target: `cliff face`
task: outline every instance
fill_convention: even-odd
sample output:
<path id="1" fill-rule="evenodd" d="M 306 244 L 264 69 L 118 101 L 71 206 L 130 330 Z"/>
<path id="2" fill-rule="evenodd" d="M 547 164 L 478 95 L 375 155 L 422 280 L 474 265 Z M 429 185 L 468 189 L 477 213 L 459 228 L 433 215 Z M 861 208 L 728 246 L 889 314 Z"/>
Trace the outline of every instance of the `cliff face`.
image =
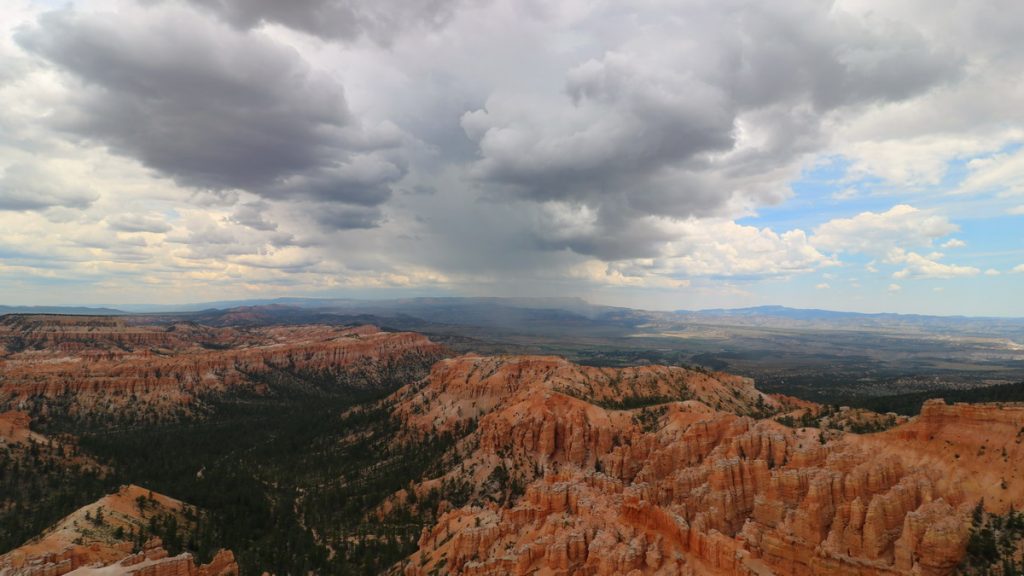
<path id="1" fill-rule="evenodd" d="M 438 480 L 471 481 L 478 491 L 494 473 L 507 474 L 514 485 L 532 481 L 549 468 L 567 465 L 593 469 L 622 444 L 637 440 L 642 428 L 658 420 L 662 405 L 669 420 L 689 421 L 693 413 L 714 412 L 707 404 L 726 406 L 743 414 L 773 409 L 778 402 L 754 389 L 751 380 L 718 373 L 699 372 L 678 367 L 598 368 L 576 365 L 561 358 L 538 356 L 492 357 L 468 355 L 436 362 L 427 380 L 400 389 L 387 400 L 394 405 L 394 416 L 401 421 L 407 434 L 414 437 L 447 432 L 463 437 L 456 449 L 460 466 Z M 632 410 L 611 408 L 621 406 L 642 406 Z"/>
<path id="2" fill-rule="evenodd" d="M 46 441 L 45 437 L 35 433 L 30 430 L 31 417 L 28 413 L 16 411 L 0 412 L 0 445 L 13 444 L 23 444 L 32 440 L 39 442 Z"/>
<path id="3" fill-rule="evenodd" d="M 129 554 L 118 561 L 107 564 L 94 558 L 97 547 L 69 549 L 58 554 L 46 554 L 29 558 L 26 564 L 18 568 L 0 566 L 0 576 L 61 576 L 65 574 L 76 576 L 238 576 L 239 570 L 233 554 L 227 550 L 220 550 L 209 564 L 197 564 L 191 554 L 184 553 L 171 557 L 158 537 L 146 542 L 142 550 L 133 554 Z M 132 550 L 130 545 L 118 548 L 123 552 Z"/>
<path id="4" fill-rule="evenodd" d="M 38 537 L 18 548 L 0 556 L 0 576 L 60 576 L 64 574 L 104 576 L 136 575 L 141 576 L 237 576 L 239 570 L 232 553 L 226 550 L 219 551 L 209 564 L 198 565 L 190 553 L 170 557 L 159 538 L 150 538 L 138 553 L 133 553 L 133 535 L 144 530 L 149 518 L 158 515 L 172 515 L 183 519 L 185 505 L 179 501 L 134 485 L 130 485 L 72 513 Z M 103 522 L 95 521 L 99 512 Z"/>
<path id="5" fill-rule="evenodd" d="M 497 466 L 525 483 L 525 493 L 513 498 L 478 498 L 465 507 L 449 510 L 419 539 L 419 550 L 402 567 L 407 576 L 444 572 L 477 575 L 522 574 L 739 574 L 950 575 L 965 554 L 970 509 L 983 497 L 990 508 L 1004 508 L 1024 494 L 1024 456 L 1018 440 L 1024 433 L 1024 407 L 929 404 L 918 418 L 883 433 L 869 435 L 791 428 L 745 415 L 768 409 L 791 410 L 793 404 L 759 396 L 749 381 L 662 367 L 621 371 L 574 366 L 557 358 L 459 358 L 440 362 L 427 382 L 395 393 L 396 412 L 410 430 L 435 429 L 468 430 L 458 448 L 465 457 L 444 478 L 471 478 L 476 486 L 485 486 Z M 615 410 L 642 399 L 663 404 Z M 689 401 L 664 402 L 672 391 Z M 978 466 L 962 466 L 952 454 L 968 460 Z M 468 419 L 478 426 L 461 427 Z"/>
<path id="6" fill-rule="evenodd" d="M 678 367 L 656 366 L 625 368 L 601 368 L 577 365 L 558 357 L 544 356 L 488 356 L 467 355 L 436 362 L 427 381 L 402 388 L 390 399 L 397 405 L 396 413 L 410 429 L 453 429 L 473 419 L 481 419 L 499 407 L 506 410 L 506 416 L 525 413 L 526 404 L 516 410 L 514 404 L 558 397 L 556 402 L 569 403 L 577 399 L 582 405 L 609 408 L 639 407 L 693 399 L 732 413 L 755 413 L 780 407 L 780 401 L 756 390 L 752 380 L 723 373 L 698 371 Z M 605 409 L 601 413 L 608 414 L 617 411 Z"/>
<path id="7" fill-rule="evenodd" d="M 261 388 L 254 377 L 274 371 L 315 374 L 360 371 L 371 374 L 403 360 L 415 359 L 427 363 L 441 356 L 442 348 L 421 335 L 410 333 L 384 333 L 371 326 L 344 328 L 325 326 L 274 327 L 241 329 L 208 327 L 192 324 L 161 326 L 131 325 L 118 318 L 43 316 L 5 316 L 0 323 L 0 393 L 0 404 L 17 407 L 30 398 L 54 399 L 67 397 L 73 411 L 111 411 L 130 401 L 140 401 L 166 410 L 190 404 L 199 394 L 236 387 Z"/>

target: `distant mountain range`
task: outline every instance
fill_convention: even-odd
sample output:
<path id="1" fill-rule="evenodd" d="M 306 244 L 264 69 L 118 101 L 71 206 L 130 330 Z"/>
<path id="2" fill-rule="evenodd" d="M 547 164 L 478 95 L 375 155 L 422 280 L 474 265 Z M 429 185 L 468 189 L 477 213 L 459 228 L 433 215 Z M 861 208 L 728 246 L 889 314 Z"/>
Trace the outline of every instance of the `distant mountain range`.
<path id="1" fill-rule="evenodd" d="M 122 310 L 102 307 L 66 306 L 8 306 L 0 305 L 0 315 L 9 314 L 63 314 L 86 315 L 122 315 L 128 313 Z"/>
<path id="2" fill-rule="evenodd" d="M 373 324 L 385 331 L 412 331 L 424 334 L 458 353 L 507 354 L 554 354 L 593 366 L 625 366 L 641 364 L 697 365 L 756 378 L 764 389 L 834 403 L 838 397 L 871 396 L 1005 384 L 1024 380 L 1024 318 L 949 317 L 884 313 L 874 314 L 768 306 L 737 309 L 650 311 L 592 304 L 578 298 L 427 298 L 380 300 L 289 298 L 203 303 L 178 307 L 126 306 L 127 322 L 144 325 L 191 322 L 204 326 L 237 328 L 308 324 L 351 325 Z M 115 307 L 5 307 L 0 312 L 117 315 Z"/>
<path id="3" fill-rule="evenodd" d="M 680 314 L 698 314 L 708 316 L 741 317 L 752 317 L 761 316 L 780 317 L 803 320 L 833 320 L 854 318 L 909 319 L 917 320 L 932 319 L 954 320 L 959 319 L 1014 320 L 1024 320 L 1019 319 L 995 317 L 942 316 L 911 314 L 889 313 L 868 313 L 837 311 L 818 309 L 803 309 L 774 305 L 729 309 L 707 309 L 694 311 L 684 310 L 676 310 Z"/>
<path id="4" fill-rule="evenodd" d="M 593 304 L 578 298 L 423 297 L 382 300 L 283 298 L 209 302 L 184 305 L 126 305 L 122 309 L 108 308 L 41 306 L 0 306 L 0 314 L 17 313 L 87 314 L 100 315 L 129 314 L 198 316 L 205 321 L 213 321 L 244 318 L 250 323 L 336 321 L 341 317 L 371 321 L 383 321 L 404 329 L 421 329 L 423 324 L 466 326 L 530 333 L 557 335 L 596 333 L 605 336 L 674 331 L 693 325 L 712 325 L 786 329 L 843 330 L 998 336 L 1024 341 L 1024 318 L 944 316 L 886 313 L 864 313 L 768 306 L 728 309 L 649 311 Z"/>

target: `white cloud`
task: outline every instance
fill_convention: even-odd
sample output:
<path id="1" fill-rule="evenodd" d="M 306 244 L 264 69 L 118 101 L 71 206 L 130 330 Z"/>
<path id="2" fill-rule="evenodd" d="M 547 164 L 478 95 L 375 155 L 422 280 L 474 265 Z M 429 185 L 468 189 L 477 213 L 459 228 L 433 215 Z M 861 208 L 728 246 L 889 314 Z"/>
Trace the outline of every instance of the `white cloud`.
<path id="1" fill-rule="evenodd" d="M 939 184 L 948 171 L 950 160 L 988 152 L 1000 144 L 973 138 L 965 138 L 930 134 L 925 136 L 908 139 L 896 139 L 881 141 L 872 140 L 853 143 L 844 148 L 844 154 L 853 161 L 849 171 L 849 177 L 871 177 L 880 178 L 889 183 L 910 187 L 933 185 Z"/>
<path id="2" fill-rule="evenodd" d="M 901 248 L 923 246 L 931 246 L 935 239 L 940 238 L 958 230 L 946 217 L 926 212 L 911 206 L 900 204 L 883 213 L 863 212 L 850 218 L 835 219 L 816 227 L 810 241 L 816 248 L 834 252 L 841 252 L 875 254 L 884 254 L 897 247 Z"/>
<path id="3" fill-rule="evenodd" d="M 831 286 L 827 283 L 820 283 L 815 286 L 816 289 L 821 290 L 826 290 L 831 288 Z"/>
<path id="4" fill-rule="evenodd" d="M 956 238 L 952 238 L 940 245 L 942 248 L 947 249 L 961 248 L 967 245 L 966 242 Z"/>
<path id="5" fill-rule="evenodd" d="M 624 273 L 618 266 L 598 260 L 588 260 L 570 268 L 568 274 L 571 278 L 584 280 L 595 285 L 608 286 L 619 286 L 670 288 L 683 288 L 690 285 L 690 280 L 676 279 L 657 274 L 653 271 L 647 272 L 632 270 L 628 273 Z"/>
<path id="6" fill-rule="evenodd" d="M 728 220 L 711 221 L 694 219 L 682 221 L 652 218 L 645 221 L 646 226 L 672 238 L 662 244 L 657 254 L 647 258 L 629 258 L 607 263 L 596 260 L 589 260 L 571 269 L 570 276 L 605 284 L 647 286 L 671 286 L 674 282 L 696 277 L 737 277 L 756 278 L 804 273 L 838 264 L 835 260 L 827 257 L 811 246 L 805 233 L 799 229 L 778 233 L 770 229 L 740 225 Z M 572 226 L 567 219 L 565 230 L 570 233 L 580 226 L 587 227 L 576 220 Z"/>
<path id="7" fill-rule="evenodd" d="M 695 220 L 668 223 L 667 227 L 677 239 L 667 243 L 661 257 L 654 260 L 662 262 L 671 270 L 678 270 L 691 275 L 751 276 L 778 275 L 806 272 L 837 263 L 813 248 L 803 230 L 797 229 L 779 233 L 767 228 L 740 225 L 728 220 L 707 221 Z"/>
<path id="8" fill-rule="evenodd" d="M 831 195 L 832 199 L 839 201 L 851 200 L 859 195 L 859 191 L 853 187 L 849 187 L 836 192 Z"/>
<path id="9" fill-rule="evenodd" d="M 124 232 L 137 232 L 164 233 L 170 231 L 171 227 L 166 218 L 158 214 L 127 213 L 125 214 L 113 215 L 106 218 L 107 224 L 112 229 Z"/>
<path id="10" fill-rule="evenodd" d="M 39 211 L 51 208 L 67 208 L 80 209 L 88 207 L 98 199 L 98 194 L 78 184 L 72 184 L 64 181 L 60 174 L 56 174 L 36 162 L 11 165 L 5 168 L 0 176 L 0 211 Z"/>
<path id="11" fill-rule="evenodd" d="M 948 264 L 936 262 L 943 256 L 937 252 L 926 256 L 896 248 L 887 255 L 886 262 L 892 264 L 904 265 L 904 268 L 894 273 L 892 277 L 901 279 L 908 278 L 948 278 L 970 276 L 974 276 L 980 273 L 980 269 L 973 267 Z"/>
<path id="12" fill-rule="evenodd" d="M 1013 215 L 1024 215 L 1024 205 L 1018 205 L 1020 206 L 1013 207 L 1008 210 L 1008 214 Z"/>
<path id="13" fill-rule="evenodd" d="M 987 276 L 998 276 L 1002 273 L 998 270 L 993 268 L 988 268 L 990 269 L 985 270 L 984 274 Z"/>
<path id="14" fill-rule="evenodd" d="M 887 290 L 888 292 L 892 293 L 896 293 L 901 291 L 903 287 L 898 284 L 893 283 L 888 285 Z"/>
<path id="15" fill-rule="evenodd" d="M 1021 264 L 1016 266 L 1011 270 L 1014 273 L 1024 273 L 1024 264 Z"/>
<path id="16" fill-rule="evenodd" d="M 968 165 L 970 173 L 961 186 L 959 191 L 965 193 L 995 192 L 1003 194 L 1014 195 L 1024 194 L 1024 147 L 1015 153 L 1007 154 L 999 154 L 985 158 L 972 160 Z"/>

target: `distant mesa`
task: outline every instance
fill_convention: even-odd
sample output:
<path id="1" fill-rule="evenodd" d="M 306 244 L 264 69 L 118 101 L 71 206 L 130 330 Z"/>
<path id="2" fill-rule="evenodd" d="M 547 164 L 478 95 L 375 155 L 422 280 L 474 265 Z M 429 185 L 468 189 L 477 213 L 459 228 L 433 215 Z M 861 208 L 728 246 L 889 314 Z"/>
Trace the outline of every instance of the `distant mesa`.
<path id="1" fill-rule="evenodd" d="M 66 306 L 10 306 L 0 305 L 0 315 L 11 314 L 44 314 L 67 315 L 122 315 L 126 312 L 117 309 L 98 307 Z"/>
<path id="2" fill-rule="evenodd" d="M 70 405 L 62 406 L 71 415 L 102 412 L 112 413 L 129 404 L 157 418 L 191 411 L 203 395 L 243 388 L 258 393 L 266 391 L 259 376 L 276 371 L 315 373 L 350 369 L 372 370 L 374 366 L 408 359 L 427 360 L 439 358 L 444 349 L 420 334 L 384 332 L 372 326 L 340 327 L 323 325 L 277 326 L 250 328 L 217 328 L 189 322 L 162 324 L 142 324 L 138 318 L 95 316 L 13 315 L 0 317 L 0 368 L 5 376 L 0 382 L 0 407 L 17 408 L 29 406 L 47 413 L 56 407 L 55 398 L 70 397 Z M 31 399 L 43 399 L 42 404 L 27 402 Z"/>

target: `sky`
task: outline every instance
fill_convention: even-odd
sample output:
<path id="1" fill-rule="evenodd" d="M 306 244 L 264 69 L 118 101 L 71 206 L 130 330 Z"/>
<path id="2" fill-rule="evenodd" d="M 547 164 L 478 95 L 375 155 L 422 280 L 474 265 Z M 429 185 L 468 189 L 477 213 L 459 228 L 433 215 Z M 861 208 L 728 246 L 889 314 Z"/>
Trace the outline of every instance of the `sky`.
<path id="1" fill-rule="evenodd" d="M 180 303 L 287 296 L 382 298 L 417 296 L 577 296 L 598 303 L 649 309 L 689 309 L 770 304 L 875 312 L 1024 316 L 1024 43 L 1019 32 L 1024 4 L 1016 0 L 836 0 L 639 0 L 634 2 L 506 0 L 5 0 L 0 5 L 0 305 Z"/>

